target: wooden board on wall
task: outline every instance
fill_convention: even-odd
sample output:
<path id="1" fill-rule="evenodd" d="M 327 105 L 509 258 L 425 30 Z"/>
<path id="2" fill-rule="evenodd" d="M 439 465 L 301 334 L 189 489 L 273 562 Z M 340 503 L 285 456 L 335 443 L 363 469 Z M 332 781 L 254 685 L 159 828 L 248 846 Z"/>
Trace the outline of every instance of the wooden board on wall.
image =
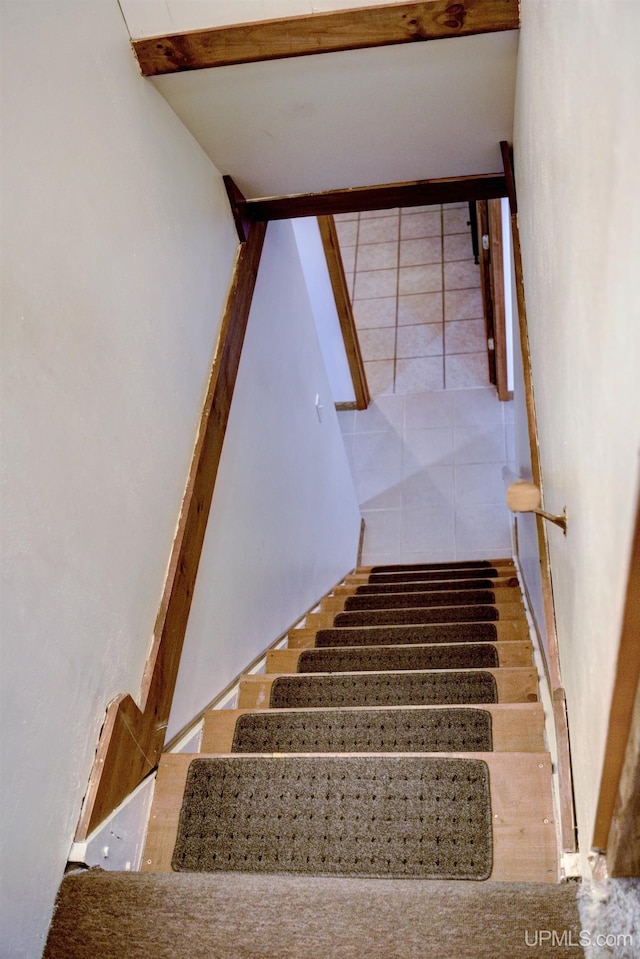
<path id="1" fill-rule="evenodd" d="M 144 77 L 237 64 L 431 40 L 519 29 L 518 0 L 464 0 L 454 3 L 449 0 L 423 0 L 422 2 L 389 3 L 335 11 L 216 27 L 134 40 L 132 46 Z"/>
<path id="2" fill-rule="evenodd" d="M 633 847 L 640 868 L 640 843 L 637 820 L 635 826 L 635 839 L 632 838 L 634 814 L 634 788 L 640 795 L 640 759 L 638 752 L 640 735 L 640 497 L 637 506 L 615 680 L 610 710 L 606 745 L 594 831 L 593 844 L 596 848 L 607 850 L 607 862 L 612 875 L 628 875 L 628 864 L 633 855 L 627 846 Z"/>

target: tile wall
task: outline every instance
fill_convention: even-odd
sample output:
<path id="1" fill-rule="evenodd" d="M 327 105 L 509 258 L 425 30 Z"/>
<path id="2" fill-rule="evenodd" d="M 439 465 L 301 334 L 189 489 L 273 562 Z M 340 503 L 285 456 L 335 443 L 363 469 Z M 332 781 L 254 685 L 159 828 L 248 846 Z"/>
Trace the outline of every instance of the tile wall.
<path id="1" fill-rule="evenodd" d="M 366 411 L 343 411 L 338 414 L 365 524 L 363 563 L 432 562 L 462 559 L 511 556 L 509 512 L 505 504 L 502 469 L 513 441 L 512 403 L 499 403 L 493 388 L 428 391 L 378 396 Z"/>
<path id="2" fill-rule="evenodd" d="M 467 203 L 343 215 L 336 217 L 340 246 L 350 291 L 371 395 L 489 386 L 488 367 L 479 268 L 473 261 Z"/>

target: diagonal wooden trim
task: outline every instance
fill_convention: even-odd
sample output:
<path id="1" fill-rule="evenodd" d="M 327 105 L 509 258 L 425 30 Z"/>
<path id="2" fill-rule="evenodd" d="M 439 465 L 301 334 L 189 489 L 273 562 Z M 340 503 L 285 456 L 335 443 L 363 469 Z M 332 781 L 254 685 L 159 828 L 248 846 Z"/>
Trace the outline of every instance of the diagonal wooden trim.
<path id="1" fill-rule="evenodd" d="M 558 772 L 560 796 L 560 822 L 563 851 L 576 852 L 576 828 L 568 729 L 560 669 L 560 665 L 546 524 L 542 517 L 536 515 L 536 522 L 548 656 L 544 655 L 544 647 L 540 646 L 546 674 L 554 703 L 554 719 L 558 744 Z M 511 224 L 522 363 L 533 483 L 542 491 L 542 475 L 528 331 L 519 230 L 517 215 L 511 215 Z"/>
<path id="2" fill-rule="evenodd" d="M 640 497 L 636 514 L 636 522 L 631 554 L 621 636 L 617 660 L 616 675 L 610 711 L 607 738 L 594 831 L 593 847 L 606 850 L 609 870 L 623 862 L 629 851 L 622 847 L 631 840 L 624 822 L 624 816 L 632 802 L 627 796 L 627 805 L 620 803 L 613 820 L 616 797 L 619 793 L 625 758 L 625 752 L 635 725 L 635 738 L 640 737 L 640 716 L 634 713 L 634 704 L 640 684 Z M 638 763 L 638 756 L 629 755 L 629 764 Z M 635 854 L 639 855 L 636 837 Z M 630 875 L 619 871 L 617 875 Z"/>
<path id="3" fill-rule="evenodd" d="M 223 181 L 229 201 L 238 236 L 240 242 L 243 243 L 247 240 L 250 224 L 246 208 L 247 201 L 231 176 L 225 174 Z"/>
<path id="4" fill-rule="evenodd" d="M 518 0 L 426 0 L 426 2 L 392 3 L 203 29 L 134 40 L 132 46 L 144 77 L 244 63 L 447 38 L 519 29 Z"/>
<path id="5" fill-rule="evenodd" d="M 435 204 L 499 198 L 508 195 L 504 174 L 480 174 L 460 177 L 427 180 L 334 190 L 324 192 L 254 199 L 247 200 L 247 215 L 251 220 L 264 221 L 297 217 L 331 215 Z"/>
<path id="6" fill-rule="evenodd" d="M 167 576 L 154 631 L 152 650 L 146 664 L 138 706 L 129 694 L 118 696 L 109 706 L 101 734 L 75 841 L 82 841 L 138 784 L 157 763 L 163 746 L 215 482 L 266 230 L 264 224 L 253 224 L 246 243 L 240 247 L 219 336 Z"/>
<path id="7" fill-rule="evenodd" d="M 370 402 L 370 396 L 351 303 L 348 291 L 334 218 L 330 215 L 317 218 L 338 315 L 356 399 L 356 409 L 365 410 Z"/>

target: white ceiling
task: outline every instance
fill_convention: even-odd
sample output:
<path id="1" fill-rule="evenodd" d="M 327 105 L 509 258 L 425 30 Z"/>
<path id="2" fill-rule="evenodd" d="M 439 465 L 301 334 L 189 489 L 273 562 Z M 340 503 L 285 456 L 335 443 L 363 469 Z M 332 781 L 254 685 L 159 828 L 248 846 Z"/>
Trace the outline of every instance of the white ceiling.
<path id="1" fill-rule="evenodd" d="M 158 77 L 153 82 L 222 173 L 232 175 L 247 197 L 264 196 L 502 171 L 499 140 L 512 138 L 518 31 L 230 66 Z"/>

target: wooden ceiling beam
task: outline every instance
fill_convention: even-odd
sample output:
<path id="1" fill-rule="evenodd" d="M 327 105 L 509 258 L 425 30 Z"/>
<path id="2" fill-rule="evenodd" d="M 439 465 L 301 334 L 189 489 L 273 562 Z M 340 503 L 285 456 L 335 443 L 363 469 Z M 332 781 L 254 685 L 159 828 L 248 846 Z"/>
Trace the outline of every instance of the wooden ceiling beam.
<path id="1" fill-rule="evenodd" d="M 247 200 L 243 212 L 250 221 L 265 221 L 310 216 L 320 216 L 437 204 L 492 199 L 507 196 L 507 186 L 503 173 L 428 180 L 331 191 Z"/>
<path id="2" fill-rule="evenodd" d="M 133 40 L 132 45 L 143 75 L 147 77 L 244 63 L 447 38 L 519 29 L 519 0 L 426 0 L 426 2 L 391 3 L 293 17 L 230 25 Z"/>

